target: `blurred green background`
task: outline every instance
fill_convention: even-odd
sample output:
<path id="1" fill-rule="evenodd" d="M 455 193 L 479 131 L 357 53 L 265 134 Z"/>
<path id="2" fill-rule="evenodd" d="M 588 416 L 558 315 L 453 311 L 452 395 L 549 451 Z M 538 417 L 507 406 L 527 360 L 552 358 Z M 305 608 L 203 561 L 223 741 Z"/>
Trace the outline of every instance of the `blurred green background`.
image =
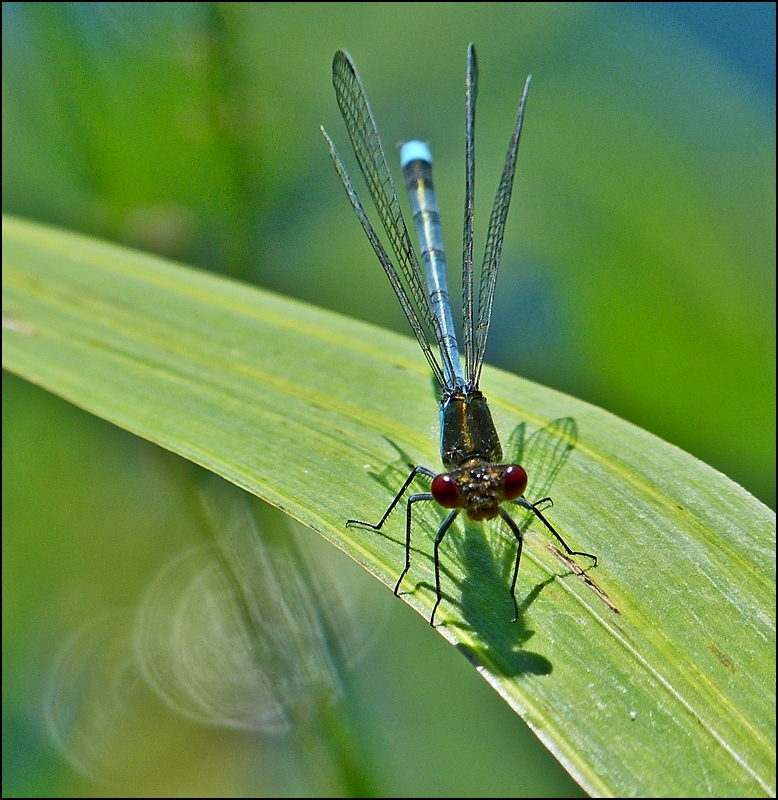
<path id="1" fill-rule="evenodd" d="M 775 7 L 773 3 L 445 4 L 3 4 L 3 210 L 152 251 L 404 332 L 408 327 L 339 184 L 318 127 L 323 123 L 356 173 L 330 81 L 332 53 L 347 48 L 357 64 L 391 160 L 394 142 L 418 137 L 431 143 L 451 264 L 458 262 L 463 182 L 463 97 L 466 44 L 476 42 L 481 72 L 477 146 L 476 250 L 483 246 L 484 228 L 526 74 L 533 74 L 487 361 L 602 406 L 709 462 L 775 508 Z M 330 749 L 331 725 L 279 738 L 219 731 L 177 718 L 150 700 L 116 747 L 117 772 L 96 788 L 61 759 L 48 736 L 42 711 L 53 661 L 66 638 L 87 621 L 116 608 L 132 608 L 156 572 L 183 547 L 204 535 L 194 492 L 196 469 L 4 372 L 3 393 L 3 795 L 180 794 L 308 795 L 312 794 L 574 796 L 581 791 L 467 663 L 419 618 L 376 583 L 369 602 L 389 615 L 378 642 L 347 675 L 341 722 L 352 745 Z M 285 520 L 266 510 L 263 524 L 284 526 Z M 359 568 L 343 558 L 344 583 Z"/>

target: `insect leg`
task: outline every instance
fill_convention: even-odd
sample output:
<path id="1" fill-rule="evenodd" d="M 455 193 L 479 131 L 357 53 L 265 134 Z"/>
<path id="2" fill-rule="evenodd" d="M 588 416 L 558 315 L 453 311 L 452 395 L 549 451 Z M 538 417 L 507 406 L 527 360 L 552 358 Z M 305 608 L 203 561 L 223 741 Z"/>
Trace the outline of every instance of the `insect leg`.
<path id="1" fill-rule="evenodd" d="M 423 466 L 419 465 L 413 468 L 400 489 L 390 504 L 377 524 L 355 519 L 348 519 L 345 523 L 347 527 L 351 525 L 357 525 L 370 528 L 374 530 L 380 530 L 388 517 L 404 494 L 415 477 L 419 474 L 421 474 L 431 478 L 435 478 L 435 473 L 431 470 Z"/>
<path id="2" fill-rule="evenodd" d="M 436 587 L 436 601 L 430 619 L 430 625 L 434 628 L 434 619 L 436 611 L 442 599 L 442 595 L 440 581 L 439 556 L 439 546 L 447 531 L 459 513 L 460 509 L 454 509 L 446 518 L 440 527 L 436 535 L 434 543 L 434 560 Z"/>
<path id="3" fill-rule="evenodd" d="M 529 510 L 535 515 L 563 547 L 568 555 L 582 556 L 591 558 L 595 567 L 598 561 L 597 556 L 586 552 L 572 550 L 561 536 L 548 521 L 537 507 L 539 503 L 545 502 L 548 498 L 543 499 L 537 503 L 531 503 L 524 498 L 520 498 L 514 502 L 518 505 Z"/>
<path id="4" fill-rule="evenodd" d="M 523 533 L 520 527 L 504 508 L 500 508 L 500 515 L 507 524 L 517 541 L 517 551 L 510 592 L 514 607 L 514 616 L 511 621 L 517 622 L 519 615 L 518 603 L 515 594 L 515 590 L 523 547 Z"/>
<path id="5" fill-rule="evenodd" d="M 406 544 L 405 548 L 406 560 L 405 566 L 397 581 L 394 591 L 395 596 L 398 596 L 400 584 L 410 568 L 410 554 L 411 540 L 412 518 L 412 504 L 416 502 L 430 500 L 434 499 L 431 493 L 419 493 L 411 496 L 408 500 L 406 506 Z"/>

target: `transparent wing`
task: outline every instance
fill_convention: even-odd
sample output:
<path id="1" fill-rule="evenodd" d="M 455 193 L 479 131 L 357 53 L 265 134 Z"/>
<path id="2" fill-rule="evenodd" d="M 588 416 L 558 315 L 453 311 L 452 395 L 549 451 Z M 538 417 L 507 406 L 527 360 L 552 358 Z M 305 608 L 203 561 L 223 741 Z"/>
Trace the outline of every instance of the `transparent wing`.
<path id="1" fill-rule="evenodd" d="M 462 303 L 464 348 L 466 363 L 466 373 L 468 382 L 472 382 L 475 369 L 473 273 L 473 225 L 474 203 L 474 133 L 478 75 L 477 60 L 474 45 L 469 44 L 466 84 L 466 113 L 465 196 L 463 242 Z"/>
<path id="2" fill-rule="evenodd" d="M 475 354 L 472 370 L 468 377 L 474 387 L 478 385 L 486 347 L 498 270 L 500 261 L 506 220 L 512 193 L 517 154 L 525 107 L 531 76 L 526 80 L 518 111 L 516 123 L 509 145 L 502 175 L 496 194 L 490 218 L 479 286 L 479 306 L 478 321 L 475 333 Z"/>
<path id="3" fill-rule="evenodd" d="M 370 223 L 331 139 L 325 133 L 333 160 L 352 204 L 375 251 L 392 285 L 426 358 L 441 386 L 446 387 L 444 373 L 429 344 L 430 340 L 439 341 L 442 336 L 439 323 L 433 313 L 427 291 L 425 279 L 411 243 L 374 120 L 361 82 L 351 59 L 345 51 L 337 51 L 333 61 L 333 80 L 337 101 L 348 130 L 361 171 L 399 267 L 399 273 L 382 245 Z"/>
<path id="4" fill-rule="evenodd" d="M 529 481 L 525 496 L 530 502 L 535 502 L 547 496 L 558 474 L 565 464 L 577 443 L 578 437 L 578 428 L 574 417 L 563 417 L 555 420 L 535 432 L 525 440 L 525 424 L 521 423 L 510 436 L 506 450 L 507 462 L 522 464 L 527 471 Z"/>
<path id="5" fill-rule="evenodd" d="M 422 350 L 436 378 L 441 386 L 445 387 L 445 380 L 443 372 L 428 343 L 427 336 L 393 265 L 390 258 L 374 230 L 358 197 L 340 156 L 333 142 L 322 126 L 321 130 L 328 143 L 335 168 L 346 190 L 347 194 L 369 240 L 392 286 Z"/>

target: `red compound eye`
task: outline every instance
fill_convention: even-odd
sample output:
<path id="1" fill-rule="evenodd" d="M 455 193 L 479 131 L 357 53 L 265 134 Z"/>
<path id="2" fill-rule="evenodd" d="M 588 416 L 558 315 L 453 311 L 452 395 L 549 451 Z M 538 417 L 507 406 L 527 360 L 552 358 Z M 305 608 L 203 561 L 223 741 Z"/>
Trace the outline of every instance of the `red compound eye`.
<path id="1" fill-rule="evenodd" d="M 461 500 L 461 494 L 459 486 L 450 474 L 444 473 L 436 476 L 433 480 L 431 486 L 431 492 L 435 500 L 444 508 L 456 508 L 460 506 Z"/>
<path id="2" fill-rule="evenodd" d="M 502 489 L 504 494 L 505 500 L 509 501 L 517 499 L 523 495 L 526 489 L 528 480 L 527 474 L 524 468 L 519 465 L 513 464 L 505 468 L 502 479 Z"/>

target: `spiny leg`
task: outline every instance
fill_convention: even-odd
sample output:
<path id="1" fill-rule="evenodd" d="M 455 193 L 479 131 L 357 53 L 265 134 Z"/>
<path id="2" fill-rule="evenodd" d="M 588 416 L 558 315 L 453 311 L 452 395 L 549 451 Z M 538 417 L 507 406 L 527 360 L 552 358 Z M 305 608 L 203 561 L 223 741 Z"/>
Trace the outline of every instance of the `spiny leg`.
<path id="1" fill-rule="evenodd" d="M 406 561 L 405 566 L 397 581 L 394 591 L 395 596 L 398 596 L 398 592 L 402 581 L 410 568 L 411 560 L 410 552 L 411 544 L 412 512 L 412 503 L 430 500 L 434 499 L 431 493 L 421 493 L 410 496 L 406 505 L 406 543 L 405 547 Z"/>
<path id="2" fill-rule="evenodd" d="M 514 606 L 514 616 L 511 621 L 516 622 L 519 616 L 519 612 L 518 603 L 515 594 L 515 590 L 523 547 L 523 533 L 520 527 L 504 508 L 500 508 L 500 515 L 507 524 L 517 541 L 517 553 L 510 590 L 511 596 Z"/>
<path id="3" fill-rule="evenodd" d="M 554 506 L 552 497 L 545 497 L 538 500 L 531 504 L 536 509 L 545 511 Z"/>
<path id="4" fill-rule="evenodd" d="M 559 533 L 554 528 L 537 507 L 541 503 L 545 502 L 551 498 L 545 498 L 533 504 L 522 497 L 515 501 L 517 505 L 529 510 L 537 517 L 552 535 L 553 535 L 566 551 L 567 555 L 578 556 L 583 556 L 592 559 L 594 567 L 598 562 L 597 556 L 586 552 L 572 550 Z"/>
<path id="5" fill-rule="evenodd" d="M 358 525 L 376 530 L 380 530 L 387 519 L 416 476 L 421 474 L 431 478 L 435 478 L 435 473 L 431 470 L 423 466 L 419 465 L 413 468 L 400 489 L 390 504 L 377 524 L 355 519 L 348 519 L 345 523 L 347 527 L 351 525 Z"/>
<path id="6" fill-rule="evenodd" d="M 434 628 L 434 617 L 442 598 L 440 579 L 439 558 L 439 546 L 447 531 L 459 513 L 460 509 L 454 509 L 443 522 L 436 535 L 434 543 L 434 561 L 436 588 L 436 601 L 430 619 L 430 625 Z"/>

